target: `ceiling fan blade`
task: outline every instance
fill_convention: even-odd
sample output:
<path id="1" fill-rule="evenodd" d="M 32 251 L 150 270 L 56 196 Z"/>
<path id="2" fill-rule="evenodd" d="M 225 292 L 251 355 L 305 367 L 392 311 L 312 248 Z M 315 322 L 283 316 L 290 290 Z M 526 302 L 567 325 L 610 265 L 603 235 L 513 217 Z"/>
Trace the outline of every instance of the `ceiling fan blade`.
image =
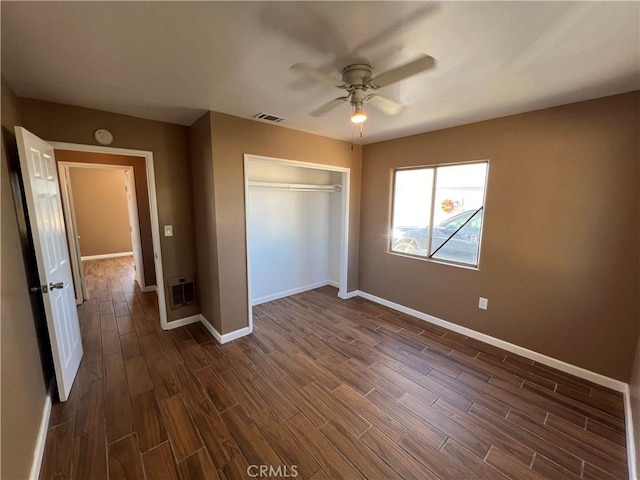
<path id="1" fill-rule="evenodd" d="M 333 86 L 341 87 L 343 83 L 341 79 L 337 74 L 335 75 L 328 74 L 306 63 L 295 63 L 288 68 L 290 72 L 301 75 L 321 83 Z"/>
<path id="2" fill-rule="evenodd" d="M 413 61 L 379 75 L 370 81 L 371 88 L 380 88 L 386 86 L 404 79 L 432 68 L 436 65 L 436 61 L 432 56 L 424 55 Z"/>
<path id="3" fill-rule="evenodd" d="M 367 102 L 377 109 L 389 116 L 393 116 L 398 114 L 402 111 L 403 107 L 401 104 L 396 101 L 380 95 L 374 94 L 367 97 Z"/>
<path id="4" fill-rule="evenodd" d="M 348 96 L 343 97 L 339 97 L 332 100 L 319 107 L 311 112 L 310 113 L 311 116 L 318 117 L 323 115 L 327 113 L 335 108 L 339 105 L 349 100 Z"/>

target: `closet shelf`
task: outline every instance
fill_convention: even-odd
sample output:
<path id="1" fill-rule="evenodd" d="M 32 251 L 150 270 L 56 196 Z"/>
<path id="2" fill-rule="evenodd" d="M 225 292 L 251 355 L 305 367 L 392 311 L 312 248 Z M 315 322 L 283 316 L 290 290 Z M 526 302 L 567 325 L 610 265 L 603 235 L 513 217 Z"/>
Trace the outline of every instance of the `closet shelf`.
<path id="1" fill-rule="evenodd" d="M 273 189 L 280 190 L 301 191 L 326 192 L 342 192 L 342 184 L 327 185 L 309 184 L 298 184 L 269 182 L 253 181 L 248 181 L 249 187 L 264 189 Z"/>

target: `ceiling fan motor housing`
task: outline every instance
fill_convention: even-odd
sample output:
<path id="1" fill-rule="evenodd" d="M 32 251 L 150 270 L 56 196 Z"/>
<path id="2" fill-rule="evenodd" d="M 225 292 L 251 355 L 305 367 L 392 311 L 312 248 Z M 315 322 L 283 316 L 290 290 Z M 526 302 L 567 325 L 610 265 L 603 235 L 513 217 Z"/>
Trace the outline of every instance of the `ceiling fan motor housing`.
<path id="1" fill-rule="evenodd" d="M 354 106 L 362 106 L 365 100 L 365 93 L 368 88 L 368 84 L 372 77 L 372 68 L 366 64 L 354 64 L 346 67 L 342 70 L 342 78 L 346 88 L 349 92 L 349 102 Z"/>
<path id="2" fill-rule="evenodd" d="M 372 67 L 366 64 L 354 64 L 346 67 L 342 70 L 342 78 L 347 87 L 360 86 L 366 87 L 372 77 Z"/>

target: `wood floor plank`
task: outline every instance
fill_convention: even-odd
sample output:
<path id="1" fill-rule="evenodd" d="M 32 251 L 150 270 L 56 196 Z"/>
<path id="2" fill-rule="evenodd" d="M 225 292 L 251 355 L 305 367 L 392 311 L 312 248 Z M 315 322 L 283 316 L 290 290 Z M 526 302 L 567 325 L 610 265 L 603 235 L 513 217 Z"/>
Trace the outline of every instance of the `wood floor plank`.
<path id="1" fill-rule="evenodd" d="M 176 381 L 176 388 L 182 393 L 184 401 L 187 405 L 200 400 L 207 395 L 202 386 L 193 372 L 189 370 L 185 364 L 180 364 L 172 369 L 173 374 Z"/>
<path id="2" fill-rule="evenodd" d="M 169 442 L 165 442 L 150 450 L 142 455 L 143 466 L 147 480 L 176 480 L 179 478 L 177 469 Z"/>
<path id="3" fill-rule="evenodd" d="M 167 432 L 175 451 L 175 455 L 178 462 L 200 449 L 203 445 L 201 440 L 182 399 L 181 395 L 176 395 L 160 402 L 160 408 Z"/>
<path id="4" fill-rule="evenodd" d="M 128 386 L 125 384 L 121 384 L 116 387 L 107 390 L 105 394 L 105 417 L 107 440 L 110 444 L 135 431 L 134 425 L 133 414 Z"/>
<path id="5" fill-rule="evenodd" d="M 71 479 L 73 445 L 74 427 L 73 422 L 67 422 L 49 429 L 47 435 L 45 450 L 42 462 L 40 477 L 42 479 L 54 479 L 66 480 Z"/>
<path id="6" fill-rule="evenodd" d="M 527 467 L 505 453 L 493 447 L 487 456 L 486 461 L 495 468 L 514 480 L 540 480 L 542 477 L 537 473 Z"/>
<path id="7" fill-rule="evenodd" d="M 188 339 L 180 342 L 178 346 L 180 353 L 184 359 L 187 366 L 191 371 L 196 371 L 210 365 L 208 357 L 204 352 L 199 345 L 192 337 Z"/>
<path id="8" fill-rule="evenodd" d="M 273 412 L 266 410 L 251 415 L 252 420 L 256 425 L 264 437 L 282 461 L 281 465 L 288 467 L 296 466 L 297 473 L 303 478 L 309 478 L 317 471 L 319 467 L 317 463 L 313 458 L 295 438 L 282 420 L 276 416 Z"/>
<path id="9" fill-rule="evenodd" d="M 119 353 L 121 352 L 121 348 L 120 343 L 119 336 L 117 331 L 111 331 L 102 333 L 102 352 L 104 356 Z"/>
<path id="10" fill-rule="evenodd" d="M 196 372 L 197 377 L 208 396 L 216 407 L 219 413 L 237 404 L 238 402 L 236 396 L 229 391 L 226 385 L 216 372 L 211 367 L 207 367 Z"/>
<path id="11" fill-rule="evenodd" d="M 281 460 L 265 439 L 240 405 L 237 405 L 222 412 L 221 416 L 249 464 L 256 465 L 264 464 L 269 465 L 276 465 L 280 464 Z"/>
<path id="12" fill-rule="evenodd" d="M 167 440 L 167 435 L 156 397 L 153 390 L 149 390 L 137 395 L 132 396 L 131 400 L 133 409 L 133 415 L 139 442 L 141 452 L 145 452 L 157 446 Z"/>
<path id="13" fill-rule="evenodd" d="M 215 468 L 205 449 L 202 449 L 178 463 L 178 471 L 182 480 L 218 480 L 219 477 Z"/>
<path id="14" fill-rule="evenodd" d="M 104 362 L 105 382 L 105 386 L 107 390 L 111 390 L 121 386 L 128 386 L 124 361 L 121 353 L 117 353 L 105 357 L 103 361 Z"/>
<path id="15" fill-rule="evenodd" d="M 442 447 L 441 452 L 452 461 L 465 466 L 468 471 L 468 478 L 476 477 L 482 479 L 503 480 L 507 480 L 509 477 L 500 472 L 454 440 L 449 438 Z"/>
<path id="16" fill-rule="evenodd" d="M 496 414 L 482 405 L 475 405 L 470 409 L 470 413 L 483 419 L 500 427 L 505 434 L 548 458 L 572 473 L 577 475 L 581 475 L 582 465 L 582 460 L 575 456 L 563 450 L 558 448 L 555 444 L 551 443 L 527 430 L 516 425 L 512 422 Z"/>
<path id="17" fill-rule="evenodd" d="M 134 396 L 153 389 L 153 384 L 149 375 L 146 363 L 142 356 L 138 356 L 129 359 L 125 361 L 125 366 L 129 388 L 131 395 Z"/>
<path id="18" fill-rule="evenodd" d="M 233 366 L 227 357 L 218 346 L 215 341 L 210 341 L 205 343 L 200 344 L 200 347 L 206 356 L 210 364 L 216 372 L 222 372 L 229 369 L 233 367 Z"/>
<path id="19" fill-rule="evenodd" d="M 338 399 L 324 387 L 315 383 L 312 383 L 303 388 L 311 397 L 316 399 L 316 402 L 321 402 L 331 413 L 332 420 L 339 422 L 347 431 L 358 437 L 371 426 L 369 423 L 353 409 L 345 403 Z"/>
<path id="20" fill-rule="evenodd" d="M 438 480 L 438 477 L 412 457 L 394 441 L 385 435 L 376 428 L 372 427 L 363 434 L 360 439 L 364 444 L 393 468 L 402 477 L 408 479 L 413 479 Z"/>
<path id="21" fill-rule="evenodd" d="M 105 438 L 105 432 L 104 428 L 99 428 L 75 438 L 74 443 L 74 451 L 73 478 L 80 480 L 85 479 L 100 480 L 108 478 L 107 473 L 107 448 Z"/>
<path id="22" fill-rule="evenodd" d="M 418 437 L 408 432 L 398 443 L 403 449 L 419 462 L 423 464 L 430 471 L 442 479 L 465 479 L 469 476 L 468 472 L 464 466 L 453 462 L 436 450 L 427 445 Z"/>
<path id="23" fill-rule="evenodd" d="M 142 355 L 141 348 L 138 339 L 137 334 L 134 332 L 128 334 L 120 335 L 120 340 L 123 358 L 125 360 L 127 360 L 137 356 Z"/>
<path id="24" fill-rule="evenodd" d="M 213 461 L 217 468 L 220 468 L 228 463 L 238 456 L 242 455 L 237 445 L 235 440 L 231 435 L 225 423 L 223 422 L 213 404 L 208 397 L 199 401 L 189 404 L 187 408 Z"/>
<path id="25" fill-rule="evenodd" d="M 275 382 L 277 388 L 290 398 L 294 402 L 298 408 L 312 423 L 318 427 L 323 426 L 331 416 L 331 412 L 327 410 L 327 407 L 322 404 L 315 401 L 316 400 L 285 375 Z"/>
<path id="26" fill-rule="evenodd" d="M 488 441 L 476 434 L 474 430 L 468 430 L 468 425 L 461 425 L 449 416 L 443 414 L 438 410 L 407 393 L 399 402 L 406 407 L 412 412 L 417 415 L 444 434 L 454 439 L 474 453 L 480 458 L 484 458 L 491 445 Z"/>
<path id="27" fill-rule="evenodd" d="M 391 468 L 379 457 L 372 451 L 367 448 L 354 436 L 344 427 L 338 422 L 331 420 L 325 426 L 321 428 L 322 433 L 330 440 L 333 445 L 347 457 L 366 478 L 383 480 L 400 479 L 400 475 Z"/>
<path id="28" fill-rule="evenodd" d="M 281 419 L 285 420 L 296 414 L 299 410 L 295 404 L 269 381 L 263 376 L 258 374 L 253 376 L 248 380 L 251 385 L 262 397 L 269 406 Z"/>
<path id="29" fill-rule="evenodd" d="M 365 478 L 309 420 L 304 414 L 300 413 L 286 421 L 289 428 L 306 450 L 311 454 L 327 475 L 334 480 L 343 479 L 348 480 Z"/>
<path id="30" fill-rule="evenodd" d="M 136 434 L 134 433 L 116 442 L 109 446 L 108 452 L 109 479 L 115 479 L 140 480 L 145 480 L 144 472 L 140 455 Z"/>
<path id="31" fill-rule="evenodd" d="M 544 438 L 549 442 L 605 471 L 610 472 L 619 479 L 628 478 L 628 471 L 626 463 L 610 456 L 606 453 L 591 445 L 587 445 L 564 433 L 537 422 L 533 419 L 513 409 L 506 418 L 517 425 L 535 434 Z"/>
<path id="32" fill-rule="evenodd" d="M 196 342 L 200 345 L 205 344 L 203 343 L 211 342 L 213 338 L 211 334 L 202 324 L 198 322 L 199 323 L 194 323 L 186 326 L 186 328 Z"/>
<path id="33" fill-rule="evenodd" d="M 398 441 L 409 430 L 399 422 L 393 418 L 382 409 L 354 390 L 344 383 L 343 385 L 334 390 L 334 394 L 340 399 L 351 407 L 368 422 L 394 441 Z"/>
<path id="34" fill-rule="evenodd" d="M 394 401 L 390 398 L 375 389 L 365 396 L 367 399 L 389 414 L 393 418 L 419 437 L 423 443 L 436 449 L 440 448 L 447 438 L 447 435 L 404 406 Z"/>
<path id="35" fill-rule="evenodd" d="M 93 430 L 102 426 L 105 416 L 104 396 L 103 381 L 94 381 L 84 390 L 79 391 L 78 406 L 76 414 L 75 429 L 75 435 L 91 432 Z"/>
<path id="36" fill-rule="evenodd" d="M 125 314 L 120 316 L 116 315 L 116 321 L 119 335 L 124 335 L 129 334 L 135 332 L 135 330 L 132 319 L 129 315 L 128 308 Z M 122 305 L 127 305 L 123 303 Z"/>

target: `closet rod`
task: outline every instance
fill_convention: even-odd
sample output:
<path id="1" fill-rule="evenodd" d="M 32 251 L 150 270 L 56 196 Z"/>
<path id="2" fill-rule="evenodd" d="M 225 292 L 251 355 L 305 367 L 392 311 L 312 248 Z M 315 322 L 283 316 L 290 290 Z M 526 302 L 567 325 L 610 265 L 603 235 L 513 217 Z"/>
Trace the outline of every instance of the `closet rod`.
<path id="1" fill-rule="evenodd" d="M 329 192 L 339 192 L 343 189 L 341 184 L 329 185 L 305 184 L 299 184 L 279 183 L 271 182 L 249 181 L 249 186 L 265 189 L 292 190 L 290 191 L 306 191 Z"/>

